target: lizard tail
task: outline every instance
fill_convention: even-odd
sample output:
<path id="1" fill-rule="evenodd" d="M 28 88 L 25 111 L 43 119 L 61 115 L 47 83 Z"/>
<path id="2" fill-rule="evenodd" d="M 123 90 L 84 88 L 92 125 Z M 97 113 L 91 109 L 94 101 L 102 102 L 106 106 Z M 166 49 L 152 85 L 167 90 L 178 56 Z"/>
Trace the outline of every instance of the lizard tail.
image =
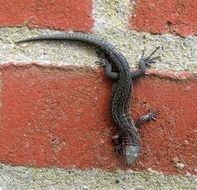
<path id="1" fill-rule="evenodd" d="M 33 37 L 25 39 L 20 40 L 15 42 L 15 43 L 19 44 L 20 43 L 36 41 L 47 40 L 56 40 L 71 41 L 79 41 L 87 43 L 95 46 L 100 48 L 106 52 L 106 53 L 110 52 L 114 52 L 115 51 L 115 47 L 111 44 L 105 40 L 94 36 L 93 35 L 80 32 L 68 32 L 66 33 L 60 34 L 44 35 Z"/>

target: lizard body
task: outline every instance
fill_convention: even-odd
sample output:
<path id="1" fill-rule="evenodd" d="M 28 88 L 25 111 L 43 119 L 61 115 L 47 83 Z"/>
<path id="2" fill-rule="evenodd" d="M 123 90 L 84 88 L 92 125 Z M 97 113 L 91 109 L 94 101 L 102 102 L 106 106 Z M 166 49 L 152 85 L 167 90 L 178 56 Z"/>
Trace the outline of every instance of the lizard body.
<path id="1" fill-rule="evenodd" d="M 139 153 L 140 147 L 140 143 L 138 131 L 136 126 L 129 112 L 131 96 L 132 94 L 132 80 L 144 74 L 147 65 L 154 62 L 158 57 L 150 58 L 155 52 L 158 48 L 154 51 L 148 57 L 144 58 L 144 51 L 141 59 L 139 63 L 139 69 L 134 71 L 130 71 L 129 65 L 126 59 L 113 45 L 106 41 L 92 35 L 78 32 L 73 33 L 56 34 L 47 36 L 40 36 L 26 39 L 18 41 L 17 43 L 45 40 L 61 40 L 65 41 L 69 40 L 86 42 L 99 48 L 104 54 L 103 63 L 105 67 L 106 76 L 114 80 L 111 102 L 111 111 L 112 117 L 118 129 L 118 135 L 114 136 L 113 139 L 116 145 L 116 150 L 120 153 L 122 153 L 128 166 L 136 159 Z M 143 118 L 137 122 L 139 124 L 152 118 L 156 115 L 156 112 L 151 112 L 143 116 Z"/>

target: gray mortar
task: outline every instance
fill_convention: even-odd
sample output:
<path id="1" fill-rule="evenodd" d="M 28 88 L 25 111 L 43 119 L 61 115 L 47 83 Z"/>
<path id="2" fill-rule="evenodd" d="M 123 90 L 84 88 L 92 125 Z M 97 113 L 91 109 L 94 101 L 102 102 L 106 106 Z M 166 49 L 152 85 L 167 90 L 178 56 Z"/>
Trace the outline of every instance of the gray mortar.
<path id="1" fill-rule="evenodd" d="M 168 176 L 151 170 L 144 172 L 136 172 L 129 170 L 124 172 L 119 170 L 113 172 L 109 172 L 101 170 L 95 169 L 86 171 L 76 170 L 78 169 L 67 170 L 56 168 L 38 168 L 18 166 L 13 166 L 2 164 L 0 164 L 0 189 L 3 190 L 90 190 L 94 189 L 103 190 L 120 190 L 124 189 L 133 190 L 197 190 L 197 177 L 191 175 L 185 176 Z"/>
<path id="2" fill-rule="evenodd" d="M 147 56 L 156 46 L 161 46 L 164 48 L 157 53 L 162 57 L 152 68 L 177 71 L 186 71 L 197 72 L 197 37 L 192 37 L 182 38 L 177 36 L 167 35 L 154 35 L 127 30 L 122 30 L 115 27 L 110 29 L 110 25 L 108 28 L 95 29 L 94 33 L 98 36 L 106 39 L 116 46 L 125 56 L 128 60 L 131 67 L 136 67 L 144 46 L 146 49 Z M 68 42 L 64 43 L 52 42 L 44 42 L 28 43 L 17 45 L 14 42 L 21 39 L 42 34 L 62 33 L 60 31 L 53 31 L 46 29 L 33 29 L 31 30 L 25 27 L 18 28 L 14 27 L 12 28 L 0 28 L 0 63 L 11 62 L 9 61 L 30 62 L 34 61 L 44 63 L 53 63 L 56 65 L 73 65 L 82 66 L 86 65 L 93 66 L 98 66 L 95 62 L 99 60 L 96 54 L 96 49 L 86 45 L 84 43 Z"/>

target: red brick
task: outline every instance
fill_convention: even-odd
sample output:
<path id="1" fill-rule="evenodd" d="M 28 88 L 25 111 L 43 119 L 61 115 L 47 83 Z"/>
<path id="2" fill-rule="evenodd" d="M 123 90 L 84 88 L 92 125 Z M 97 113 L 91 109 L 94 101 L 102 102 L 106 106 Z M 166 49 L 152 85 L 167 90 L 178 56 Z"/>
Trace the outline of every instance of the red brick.
<path id="1" fill-rule="evenodd" d="M 63 68 L 48 67 L 35 65 L 21 66 L 5 65 L 0 67 L 1 71 L 1 107 L 0 111 L 1 115 L 0 138 L 0 161 L 16 164 L 39 166 L 78 167 L 79 168 L 125 168 L 122 157 L 115 156 L 111 139 L 114 132 L 112 129 L 113 123 L 110 116 L 109 110 L 112 82 L 106 78 L 102 69 L 78 68 L 67 67 Z M 153 110 L 159 109 L 160 113 L 156 122 L 152 121 L 147 123 L 140 128 L 141 146 L 141 153 L 137 161 L 132 165 L 132 169 L 138 170 L 150 168 L 168 173 L 186 173 L 187 171 L 194 173 L 194 168 L 197 160 L 196 155 L 197 121 L 196 117 L 197 111 L 197 78 L 194 76 L 187 80 L 174 80 L 176 78 L 155 76 L 155 71 L 153 76 L 149 75 L 134 82 L 134 96 L 132 100 L 132 113 L 135 119 L 150 109 Z M 174 161 L 178 161 L 185 163 L 185 167 L 180 171 L 176 169 Z"/>
<path id="2" fill-rule="evenodd" d="M 4 0 L 0 0 L 0 25 L 5 26 L 26 25 L 32 27 L 42 27 L 40 28 L 46 27 L 60 29 L 72 30 L 89 31 L 93 28 L 92 8 L 92 0 L 74 0 L 76 1 L 70 0 L 44 0 L 40 1 L 36 0 L 20 0 L 16 1 Z"/>
<path id="3" fill-rule="evenodd" d="M 170 0 L 166 1 L 162 0 L 138 0 L 133 13 L 130 18 L 129 26 L 133 29 L 140 31 L 150 32 L 155 33 L 173 33 L 178 34 L 182 36 L 193 35 L 197 35 L 197 1 L 189 0 Z"/>

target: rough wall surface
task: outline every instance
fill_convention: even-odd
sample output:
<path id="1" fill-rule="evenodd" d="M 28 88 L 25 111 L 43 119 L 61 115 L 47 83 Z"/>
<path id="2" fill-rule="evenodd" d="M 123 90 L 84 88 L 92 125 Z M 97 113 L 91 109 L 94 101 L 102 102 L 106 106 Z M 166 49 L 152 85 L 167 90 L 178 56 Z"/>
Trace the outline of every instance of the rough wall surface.
<path id="1" fill-rule="evenodd" d="M 31 27 L 43 28 L 43 27 L 60 29 L 75 30 L 88 31 L 92 28 L 93 22 L 93 18 L 91 17 L 92 5 L 92 0 L 82 0 L 84 1 L 76 0 L 75 1 L 69 0 L 44 0 L 40 1 L 36 0 L 22 0 L 12 1 L 8 0 L 4 1 L 5 0 L 0 0 L 0 5 L 1 3 L 0 10 L 1 13 L 0 18 L 0 26 L 10 26 L 23 25 Z M 83 22 L 80 21 L 83 20 Z"/>
<path id="2" fill-rule="evenodd" d="M 156 33 L 172 33 L 177 34 L 183 36 L 192 35 L 196 35 L 197 33 L 197 1 L 189 0 L 178 0 L 180 1 L 174 0 L 163 1 L 161 0 L 138 0 L 136 4 L 135 9 L 130 18 L 130 27 L 139 31 L 146 31 Z"/>
<path id="3" fill-rule="evenodd" d="M 174 190 L 186 189 L 187 190 L 194 190 L 196 186 L 196 182 L 195 176 L 174 176 L 164 175 L 160 173 L 150 170 L 147 172 L 135 172 L 131 170 L 125 171 L 127 172 L 121 171 L 109 172 L 101 170 L 96 169 L 83 171 L 75 169 L 66 169 L 68 170 L 57 168 L 37 168 L 18 166 L 13 166 L 1 164 L 0 167 L 2 172 L 0 172 L 0 178 L 1 188 L 4 190 L 28 190 L 32 189 L 41 190 L 72 190 L 79 189 L 86 190 L 90 189 L 101 190 L 115 190 L 113 189 L 124 190 L 126 189 L 131 190 L 155 190 L 159 189 Z"/>
<path id="4" fill-rule="evenodd" d="M 197 170 L 196 166 L 197 162 L 196 152 L 197 148 L 196 140 L 197 136 L 197 80 L 196 76 L 197 70 L 197 44 L 196 1 L 178 1 L 170 0 L 166 1 L 144 0 L 135 1 L 127 0 L 98 0 L 72 1 L 68 0 L 32 1 L 14 1 L 6 0 L 1 2 L 0 11 L 0 74 L 1 86 L 0 97 L 0 161 L 11 164 L 38 166 L 88 169 L 92 168 L 111 169 L 118 168 L 122 170 L 126 169 L 122 157 L 117 157 L 114 153 L 111 138 L 115 130 L 109 111 L 109 105 L 113 81 L 108 80 L 98 63 L 97 49 L 84 43 L 68 42 L 64 43 L 54 42 L 42 42 L 16 45 L 15 41 L 24 38 L 41 34 L 61 33 L 67 31 L 78 31 L 89 32 L 110 42 L 126 57 L 132 69 L 137 68 L 138 61 L 144 48 L 147 56 L 157 45 L 161 47 L 157 54 L 161 56 L 157 63 L 151 66 L 151 70 L 147 71 L 148 75 L 134 82 L 134 93 L 132 100 L 131 113 L 135 119 L 148 110 L 156 109 L 161 110 L 156 121 L 147 123 L 139 130 L 141 141 L 141 153 L 136 162 L 131 166 L 132 170 L 142 171 L 147 170 L 154 170 L 168 174 L 175 174 L 191 176 L 196 174 Z M 173 182 L 169 180 L 173 189 L 187 189 L 195 187 L 195 176 L 190 186 L 180 182 L 180 186 L 173 186 Z M 142 182 L 141 186 L 136 186 L 136 189 L 147 187 L 142 178 L 135 179 Z M 116 189 L 131 189 L 122 184 Z M 159 181 L 164 189 L 166 181 Z M 2 184 L 10 183 L 7 177 Z M 0 171 L 5 172 L 5 168 L 3 164 Z M 89 189 L 89 187 L 83 188 L 79 186 L 79 189 Z M 151 179 L 150 174 L 144 177 Z M 151 189 L 158 189 L 157 185 Z M 76 172 L 78 176 L 87 174 L 80 174 Z M 160 180 L 160 175 L 155 174 Z M 12 166 L 8 166 L 11 171 Z"/>
<path id="5" fill-rule="evenodd" d="M 113 148 L 111 141 L 111 137 L 114 133 L 114 126 L 110 118 L 109 106 L 112 83 L 106 78 L 101 70 L 68 68 L 65 69 L 49 67 L 33 66 L 19 66 L 3 65 L 1 71 L 1 79 L 2 83 L 1 92 L 2 103 L 1 112 L 0 150 L 1 149 L 0 159 L 14 163 L 21 164 L 28 164 L 36 166 L 55 166 L 68 167 L 91 168 L 95 167 L 104 168 L 125 168 L 125 164 L 121 157 L 116 157 Z M 159 110 L 160 112 L 156 122 L 149 122 L 140 129 L 141 143 L 141 154 L 138 160 L 131 168 L 140 169 L 152 168 L 159 171 L 163 171 L 171 173 L 180 173 L 185 172 L 195 173 L 196 147 L 196 114 L 197 110 L 196 101 L 197 97 L 196 84 L 196 76 L 190 80 L 184 80 L 177 82 L 169 78 L 167 79 L 151 76 L 136 80 L 133 86 L 135 90 L 131 112 L 135 120 L 141 115 L 149 110 Z M 181 163 L 184 168 L 176 168 Z M 185 151 L 189 153 L 184 154 Z"/>

